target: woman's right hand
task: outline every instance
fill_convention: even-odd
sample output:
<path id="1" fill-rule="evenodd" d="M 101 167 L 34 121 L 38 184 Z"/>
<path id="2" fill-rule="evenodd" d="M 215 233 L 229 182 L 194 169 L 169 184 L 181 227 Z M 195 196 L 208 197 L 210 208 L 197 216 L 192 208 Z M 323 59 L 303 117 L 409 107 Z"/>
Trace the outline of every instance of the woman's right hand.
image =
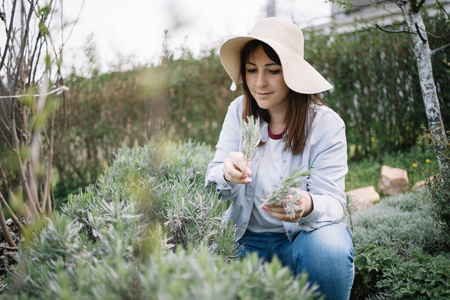
<path id="1" fill-rule="evenodd" d="M 243 153 L 239 152 L 231 152 L 225 159 L 223 164 L 223 168 L 224 178 L 228 181 L 241 184 L 248 184 L 252 182 L 252 179 L 250 178 L 251 174 L 250 166 L 248 166 L 246 161 L 245 161 Z"/>

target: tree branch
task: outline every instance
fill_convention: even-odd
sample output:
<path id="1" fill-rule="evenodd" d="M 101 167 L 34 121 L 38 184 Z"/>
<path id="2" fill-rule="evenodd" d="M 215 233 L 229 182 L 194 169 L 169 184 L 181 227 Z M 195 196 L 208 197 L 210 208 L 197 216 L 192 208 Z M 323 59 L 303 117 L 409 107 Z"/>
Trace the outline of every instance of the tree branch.
<path id="1" fill-rule="evenodd" d="M 450 15 L 449 14 L 442 5 L 439 1 L 440 0 L 436 0 L 437 5 L 439 6 L 442 11 L 446 14 L 448 19 L 450 19 Z"/>
<path id="2" fill-rule="evenodd" d="M 16 215 L 12 210 L 7 202 L 1 193 L 0 194 L 0 202 L 3 207 L 7 207 L 6 208 L 10 214 L 12 220 L 19 230 L 19 232 L 24 233 L 24 229 L 25 230 L 22 224 L 19 220 Z M 3 211 L 0 213 L 3 214 Z"/>
<path id="3" fill-rule="evenodd" d="M 14 2 L 12 6 L 11 17 L 10 24 L 9 26 L 5 44 L 4 51 L 1 62 L 0 63 L 0 70 L 3 68 L 4 62 L 6 58 L 7 52 L 8 52 L 9 42 L 11 38 L 11 35 L 12 31 L 15 12 L 15 11 L 17 0 L 14 0 Z"/>
<path id="4" fill-rule="evenodd" d="M 391 33 L 415 33 L 413 32 L 412 32 L 408 29 L 397 30 L 393 30 L 387 29 L 382 27 L 377 24 L 375 24 L 376 28 L 384 32 Z"/>
<path id="5" fill-rule="evenodd" d="M 450 47 L 450 43 L 447 44 L 431 51 L 431 55 L 434 55 L 445 50 L 446 49 Z"/>
<path id="6" fill-rule="evenodd" d="M 12 150 L 13 148 L 13 147 L 9 141 L 8 138 L 5 134 L 3 130 L 1 129 L 0 128 L 0 132 L 2 135 L 3 139 L 8 145 Z M 2 119 L 2 123 L 4 123 L 3 121 Z"/>
<path id="7" fill-rule="evenodd" d="M 423 5 L 425 1 L 426 0 L 421 0 L 420 2 L 416 7 L 416 12 L 418 12 L 421 8 Z"/>
<path id="8" fill-rule="evenodd" d="M 2 211 L 0 213 L 0 226 L 2 230 L 3 235 L 5 239 L 10 247 L 17 247 L 16 243 L 14 241 L 11 236 L 11 234 L 9 228 L 6 223 L 1 202 L 0 203 L 0 207 Z M 4 198 L 1 192 L 0 194 L 1 200 L 5 199 Z"/>

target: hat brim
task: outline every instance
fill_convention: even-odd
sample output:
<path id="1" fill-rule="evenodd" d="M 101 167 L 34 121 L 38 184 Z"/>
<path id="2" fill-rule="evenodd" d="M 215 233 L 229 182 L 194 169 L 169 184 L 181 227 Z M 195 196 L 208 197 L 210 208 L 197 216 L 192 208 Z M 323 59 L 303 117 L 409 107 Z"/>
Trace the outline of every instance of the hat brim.
<path id="1" fill-rule="evenodd" d="M 306 94 L 314 94 L 323 92 L 333 88 L 333 87 L 319 72 L 300 56 L 279 43 L 275 41 L 267 39 L 257 38 L 250 36 L 243 36 L 230 39 L 223 44 L 220 49 L 220 59 L 224 68 L 234 83 L 236 85 L 242 82 L 242 75 L 240 71 L 240 61 L 241 51 L 248 42 L 252 40 L 259 40 L 267 44 L 272 47 L 279 57 L 282 65 L 284 79 L 288 87 L 295 92 Z"/>

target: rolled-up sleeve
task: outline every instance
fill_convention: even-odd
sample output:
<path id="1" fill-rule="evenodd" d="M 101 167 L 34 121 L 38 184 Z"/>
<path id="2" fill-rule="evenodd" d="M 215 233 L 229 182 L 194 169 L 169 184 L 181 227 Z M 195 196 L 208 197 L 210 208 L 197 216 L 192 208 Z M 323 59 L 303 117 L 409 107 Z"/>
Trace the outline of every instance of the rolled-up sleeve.
<path id="1" fill-rule="evenodd" d="M 338 223 L 342 220 L 345 208 L 346 199 L 345 192 L 345 176 L 348 170 L 347 163 L 347 147 L 345 129 L 345 125 L 341 118 L 334 112 L 326 108 L 322 108 L 317 114 L 312 125 L 309 140 L 308 151 L 309 169 L 313 171 L 306 183 L 306 188 L 313 200 L 313 211 L 307 216 L 299 220 L 298 224 L 301 229 L 306 231 L 310 231 L 332 223 Z"/>
<path id="2" fill-rule="evenodd" d="M 205 182 L 205 186 L 209 189 L 214 188 L 219 195 L 220 198 L 224 200 L 230 200 L 234 198 L 242 185 L 236 183 L 228 182 L 224 179 L 223 172 L 223 162 L 230 152 L 236 152 L 240 151 L 240 128 L 241 110 L 239 106 L 242 106 L 242 97 L 239 97 L 230 104 L 225 118 L 216 148 L 215 156 L 208 166 Z"/>

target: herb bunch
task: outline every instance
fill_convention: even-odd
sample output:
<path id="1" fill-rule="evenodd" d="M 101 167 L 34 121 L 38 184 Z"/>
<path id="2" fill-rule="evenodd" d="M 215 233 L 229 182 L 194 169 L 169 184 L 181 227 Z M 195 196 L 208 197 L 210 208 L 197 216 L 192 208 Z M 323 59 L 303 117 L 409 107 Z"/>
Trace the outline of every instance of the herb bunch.
<path id="1" fill-rule="evenodd" d="M 302 197 L 301 193 L 298 192 L 295 188 L 302 184 L 305 180 L 313 171 L 310 170 L 303 172 L 298 169 L 292 171 L 290 175 L 283 180 L 279 188 L 273 191 L 270 195 L 266 196 L 266 198 L 261 205 L 261 207 L 267 204 L 271 205 L 272 204 L 278 205 L 282 204 L 286 212 L 292 220 L 295 216 L 295 212 L 300 209 L 298 203 Z M 281 200 L 286 199 L 290 196 L 292 196 L 292 201 L 283 201 Z"/>
<path id="2" fill-rule="evenodd" d="M 248 165 L 250 165 L 251 160 L 256 156 L 257 148 L 260 142 L 262 137 L 262 133 L 267 125 L 264 125 L 263 128 L 260 128 L 260 121 L 258 117 L 255 121 L 254 116 L 248 116 L 246 123 L 243 118 L 241 121 L 241 125 L 243 138 L 243 147 L 242 151 L 244 155 L 244 159 L 245 159 Z"/>

